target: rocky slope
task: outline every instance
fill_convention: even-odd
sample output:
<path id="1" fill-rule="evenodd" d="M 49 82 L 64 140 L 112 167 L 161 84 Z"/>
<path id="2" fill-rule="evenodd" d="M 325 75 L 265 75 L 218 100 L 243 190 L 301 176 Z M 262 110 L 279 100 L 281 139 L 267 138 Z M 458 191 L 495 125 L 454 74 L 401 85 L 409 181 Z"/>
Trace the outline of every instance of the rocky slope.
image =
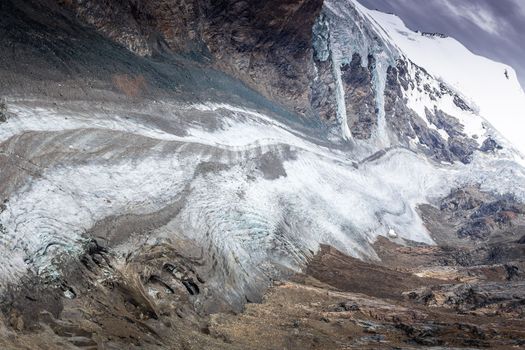
<path id="1" fill-rule="evenodd" d="M 512 134 L 494 129 L 493 106 L 519 106 L 524 91 L 515 92 L 514 79 L 499 80 L 500 64 L 483 61 L 482 68 L 503 94 L 487 102 L 466 76 L 458 84 L 451 80 L 447 68 L 421 57 L 407 42 L 415 42 L 430 53 L 453 39 L 410 32 L 395 17 L 367 10 L 354 1 L 199 1 L 195 0 L 103 1 L 4 0 L 0 4 L 0 203 L 0 287 L 3 291 L 0 345 L 6 348 L 324 348 L 368 348 L 430 345 L 448 347 L 519 346 L 523 299 L 524 163 Z M 469 64 L 479 59 L 456 45 L 453 53 Z"/>
<path id="2" fill-rule="evenodd" d="M 175 53 L 204 62 L 209 62 L 215 67 L 240 79 L 266 96 L 303 114 L 311 114 L 308 102 L 308 83 L 311 73 L 311 49 L 312 26 L 322 7 L 322 0 L 254 1 L 240 1 L 236 0 L 218 1 L 172 0 L 144 1 L 107 1 L 92 0 L 64 2 L 64 7 L 73 11 L 81 20 L 92 25 L 105 35 L 141 56 L 150 56 Z"/>
<path id="3" fill-rule="evenodd" d="M 514 349 L 523 346 L 524 254 L 525 244 L 513 241 L 500 248 L 500 263 L 488 262 L 477 249 L 446 246 L 424 246 L 405 241 L 401 246 L 382 237 L 374 245 L 383 262 L 363 262 L 324 245 L 303 272 L 290 277 L 285 281 L 275 281 L 261 303 L 248 303 L 241 314 L 221 313 L 202 315 L 195 311 L 194 299 L 207 283 L 189 267 L 195 262 L 181 258 L 177 250 L 187 248 L 181 245 L 171 246 L 142 247 L 123 265 L 118 265 L 107 249 L 94 242 L 89 243 L 85 255 L 62 273 L 64 280 L 60 288 L 36 289 L 29 286 L 13 293 L 14 301 L 8 306 L 4 304 L 4 326 L 1 330 L 0 346 L 7 349 L 29 348 L 34 349 L 56 348 L 87 349 L 276 349 L 390 349 L 394 348 L 477 349 L 483 348 Z"/>

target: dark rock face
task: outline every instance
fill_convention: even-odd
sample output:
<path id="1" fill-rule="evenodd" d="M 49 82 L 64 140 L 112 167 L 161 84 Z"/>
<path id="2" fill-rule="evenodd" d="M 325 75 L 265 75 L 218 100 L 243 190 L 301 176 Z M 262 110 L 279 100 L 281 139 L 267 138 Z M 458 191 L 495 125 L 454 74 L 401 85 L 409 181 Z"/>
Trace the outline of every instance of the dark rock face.
<path id="1" fill-rule="evenodd" d="M 358 139 L 369 139 L 373 131 L 377 126 L 377 118 L 378 112 L 375 103 L 375 93 L 372 84 L 372 78 L 375 67 L 375 58 L 371 55 L 368 56 L 368 67 L 363 67 L 361 58 L 359 54 L 354 54 L 351 63 L 341 66 L 342 78 L 345 94 L 345 101 L 349 126 L 353 136 Z"/>
<path id="2" fill-rule="evenodd" d="M 465 164 L 469 164 L 472 160 L 472 156 L 477 147 L 477 143 L 473 140 L 466 137 L 450 137 L 448 141 L 448 147 L 451 153 L 460 161 Z"/>
<path id="3" fill-rule="evenodd" d="M 439 212 L 440 218 L 449 225 L 449 229 L 456 233 L 457 237 L 464 239 L 466 238 L 476 240 L 498 240 L 513 234 L 520 236 L 525 232 L 525 205 L 519 202 L 512 196 L 507 195 L 503 196 L 485 193 L 474 187 L 467 187 L 453 192 L 441 201 Z M 433 224 L 428 228 L 432 231 Z"/>
<path id="4" fill-rule="evenodd" d="M 225 0 L 219 1 L 177 0 L 137 1 L 98 0 L 80 1 L 72 0 L 69 5 L 79 17 L 112 39 L 140 55 L 151 55 L 170 52 L 207 62 L 241 80 L 264 95 L 302 114 L 310 113 L 309 100 L 309 82 L 312 75 L 312 27 L 322 7 L 322 0 L 252 1 Z"/>
<path id="5" fill-rule="evenodd" d="M 457 118 L 451 116 L 436 108 L 432 112 L 427 109 L 426 113 L 428 120 L 438 128 L 444 130 L 449 136 L 446 146 L 454 158 L 460 160 L 462 163 L 467 164 L 471 162 L 472 155 L 477 148 L 477 142 L 474 140 L 467 137 L 463 132 L 464 128 Z M 453 158 L 448 160 L 454 160 Z"/>
<path id="6" fill-rule="evenodd" d="M 385 92 L 385 116 L 389 124 L 395 132 L 400 140 L 404 140 L 405 145 L 409 139 L 413 139 L 417 136 L 416 131 L 424 127 L 424 122 L 412 111 L 407 108 L 406 107 L 403 100 L 402 89 L 408 88 L 408 84 L 406 72 L 406 66 L 404 62 L 400 61 L 397 67 L 389 67 L 387 74 L 387 80 Z"/>
<path id="7" fill-rule="evenodd" d="M 403 61 L 398 61 L 397 67 L 389 67 L 387 74 L 387 82 L 385 92 L 385 116 L 389 125 L 396 134 L 400 142 L 408 146 L 410 140 L 417 139 L 422 146 L 420 149 L 426 154 L 437 160 L 444 161 L 451 161 L 454 157 L 448 147 L 446 142 L 436 130 L 429 129 L 424 121 L 412 110 L 408 108 L 404 100 L 402 89 L 406 91 L 408 88 L 412 88 L 413 82 L 411 82 L 407 72 L 407 63 Z"/>
<path id="8" fill-rule="evenodd" d="M 463 137 L 465 136 L 463 132 L 464 127 L 457 118 L 451 116 L 436 108 L 432 111 L 426 110 L 426 115 L 430 122 L 436 126 L 437 128 L 445 130 L 450 136 L 455 137 Z"/>
<path id="9" fill-rule="evenodd" d="M 59 28 L 64 30 L 49 34 L 56 38 L 66 38 L 61 42 L 44 42 L 59 60 L 53 66 L 65 66 L 76 60 L 67 55 L 85 55 L 76 47 L 64 53 L 68 36 L 76 27 L 72 15 L 112 40 L 140 56 L 150 56 L 157 60 L 176 58 L 200 67 L 213 68 L 241 81 L 270 100 L 301 115 L 318 117 L 329 125 L 337 124 L 335 79 L 330 46 L 330 20 L 322 10 L 323 0 L 252 1 L 226 0 L 219 1 L 201 0 L 156 0 L 152 1 L 112 0 L 75 0 L 54 2 L 50 0 L 27 0 L 22 3 L 30 10 L 52 8 L 54 16 L 61 19 Z M 470 110 L 468 104 L 458 95 L 442 84 L 439 89 L 422 83 L 427 71 L 417 66 L 415 80 L 409 73 L 409 63 L 399 60 L 396 65 L 389 68 L 385 93 L 385 105 L 387 128 L 397 136 L 400 145 L 417 149 L 438 161 L 470 163 L 473 153 L 478 147 L 477 142 L 465 136 L 458 120 L 438 110 L 428 111 L 426 116 L 440 131 L 428 127 L 427 122 L 407 107 L 402 92 L 412 89 L 423 91 L 435 100 L 445 95 L 453 96 L 455 105 L 465 110 Z M 340 67 L 346 107 L 347 122 L 354 139 L 368 140 L 377 127 L 379 111 L 373 80 L 375 73 L 375 60 L 372 54 L 364 58 L 355 53 L 350 61 Z M 102 74 L 111 77 L 111 84 L 128 97 L 135 98 L 147 95 L 155 84 L 174 90 L 180 88 L 175 82 L 189 78 L 187 72 L 178 72 L 176 76 L 151 76 L 155 69 L 149 60 L 138 61 L 139 57 L 122 57 L 122 52 L 112 52 L 113 48 L 100 47 L 96 50 L 107 56 L 107 50 L 123 59 L 118 74 Z M 18 39 L 25 42 L 33 42 L 42 35 Z M 495 145 L 488 143 L 480 148 L 486 151 L 494 150 Z M 6 23 L 11 30 L 20 27 L 19 22 Z M 12 0 L 6 0 L 6 6 L 16 8 Z M 24 24 L 29 26 L 35 20 L 32 16 Z M 177 61 L 170 69 L 176 69 L 181 62 Z M 70 68 L 83 70 L 86 65 Z M 111 60 L 101 60 L 100 67 Z M 450 136 L 446 141 L 441 130 Z M 88 42 L 85 37 L 75 42 Z M 368 61 L 368 66 L 361 66 L 364 60 Z M 103 67 L 107 71 L 115 68 Z"/>
<path id="10" fill-rule="evenodd" d="M 500 312 L 508 312 L 511 310 L 514 317 L 523 317 L 525 310 L 523 303 L 525 299 L 525 282 L 519 281 L 520 282 L 506 283 L 503 289 L 501 283 L 492 282 L 486 283 L 464 284 L 456 284 L 444 285 L 432 288 L 423 288 L 406 293 L 407 298 L 415 300 L 426 305 L 452 308 L 463 312 L 477 310 L 482 310 L 486 313 L 493 314 Z"/>
<path id="11" fill-rule="evenodd" d="M 493 231 L 509 229 L 516 223 L 518 226 L 525 213 L 523 205 L 519 203 L 512 197 L 507 196 L 500 199 L 497 199 L 486 202 L 474 208 L 474 212 L 469 217 L 470 220 L 461 227 L 458 232 L 458 235 L 464 237 L 488 237 Z"/>
<path id="12" fill-rule="evenodd" d="M 501 150 L 503 147 L 496 142 L 495 140 L 490 137 L 485 140 L 480 148 L 481 151 L 486 153 L 493 152 L 498 151 L 496 150 Z"/>
<path id="13" fill-rule="evenodd" d="M 332 71 L 332 65 L 330 60 L 324 61 L 316 61 L 315 63 L 317 75 L 312 81 L 310 86 L 311 94 L 311 105 L 321 119 L 332 124 L 336 122 L 336 108 L 337 104 L 335 98 L 335 83 Z"/>
<path id="14" fill-rule="evenodd" d="M 472 110 L 465 101 L 458 96 L 459 95 L 454 95 L 454 97 L 453 101 L 455 105 L 465 111 L 472 111 Z"/>
<path id="15" fill-rule="evenodd" d="M 304 114 L 309 112 L 309 82 L 312 76 L 312 27 L 321 10 L 323 0 L 296 0 L 259 2 L 255 1 L 231 1 L 213 2 L 211 16 L 213 18 L 211 28 L 206 34 L 205 40 L 215 57 L 220 57 L 219 64 L 226 63 L 234 76 L 238 77 L 272 99 L 292 107 L 298 112 Z M 231 37 L 234 42 L 230 50 Z"/>

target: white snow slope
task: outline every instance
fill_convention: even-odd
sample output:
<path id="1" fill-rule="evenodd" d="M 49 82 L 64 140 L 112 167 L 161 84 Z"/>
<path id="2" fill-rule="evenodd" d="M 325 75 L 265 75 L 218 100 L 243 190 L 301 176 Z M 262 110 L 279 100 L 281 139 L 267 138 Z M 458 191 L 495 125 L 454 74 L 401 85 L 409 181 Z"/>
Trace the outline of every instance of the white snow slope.
<path id="1" fill-rule="evenodd" d="M 400 51 L 404 55 L 417 65 L 423 68 L 437 79 L 444 82 L 467 101 L 478 107 L 480 116 L 487 120 L 494 127 L 523 154 L 525 154 L 525 94 L 518 81 L 516 73 L 512 67 L 474 54 L 458 41 L 452 38 L 438 35 L 431 36 L 409 30 L 400 18 L 396 16 L 365 8 L 356 0 L 350 0 L 362 15 L 370 20 L 376 32 L 386 41 L 396 46 Z"/>

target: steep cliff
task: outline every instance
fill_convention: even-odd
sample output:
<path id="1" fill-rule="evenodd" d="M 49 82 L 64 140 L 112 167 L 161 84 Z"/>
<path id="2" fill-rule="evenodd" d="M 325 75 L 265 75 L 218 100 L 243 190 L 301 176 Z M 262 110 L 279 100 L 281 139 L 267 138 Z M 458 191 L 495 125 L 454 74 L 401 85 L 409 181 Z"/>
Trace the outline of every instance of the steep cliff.
<path id="1" fill-rule="evenodd" d="M 191 58 L 224 71 L 241 80 L 267 97 L 302 114 L 312 114 L 308 102 L 308 82 L 311 75 L 312 39 L 312 26 L 322 8 L 322 0 L 252 1 L 227 0 L 219 1 L 185 0 L 125 1 L 75 1 L 64 2 L 65 7 L 74 11 L 81 20 L 92 25 L 103 34 L 141 56 L 150 56 L 162 54 L 176 54 Z"/>

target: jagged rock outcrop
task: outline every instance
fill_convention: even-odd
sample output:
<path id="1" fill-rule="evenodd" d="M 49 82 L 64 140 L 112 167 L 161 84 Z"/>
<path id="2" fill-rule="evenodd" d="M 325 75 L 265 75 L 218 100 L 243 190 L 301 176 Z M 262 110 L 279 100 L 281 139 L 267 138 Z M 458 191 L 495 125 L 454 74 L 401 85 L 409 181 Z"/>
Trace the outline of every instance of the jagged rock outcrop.
<path id="1" fill-rule="evenodd" d="M 466 187 L 454 191 L 448 196 L 442 200 L 438 208 L 427 206 L 422 207 L 425 217 L 434 217 L 429 223 L 429 230 L 444 231 L 437 226 L 446 225 L 447 231 L 454 232 L 458 237 L 476 240 L 496 240 L 501 239 L 511 232 L 515 235 L 520 236 L 525 233 L 525 206 L 512 195 L 497 195 L 485 193 L 476 187 Z"/>
<path id="2" fill-rule="evenodd" d="M 366 140 L 372 136 L 372 132 L 377 129 L 378 119 L 378 113 L 373 85 L 373 77 L 375 66 L 375 58 L 371 55 L 368 56 L 368 65 L 363 68 L 361 56 L 358 53 L 354 54 L 350 63 L 342 65 L 341 69 L 343 86 L 344 85 L 346 112 L 350 129 L 354 138 Z"/>
<path id="3" fill-rule="evenodd" d="M 168 0 L 144 1 L 127 1 L 73 0 L 69 1 L 29 0 L 19 3 L 8 0 L 3 5 L 5 12 L 17 13 L 5 26 L 14 35 L 10 47 L 36 44 L 36 40 L 42 40 L 49 49 L 55 67 L 75 62 L 75 55 L 86 56 L 86 65 L 75 67 L 76 75 L 96 75 L 103 81 L 110 77 L 108 83 L 131 98 L 162 93 L 167 89 L 185 92 L 192 90 L 178 82 L 193 77 L 187 73 L 176 72 L 179 66 L 189 62 L 224 72 L 246 84 L 269 99 L 301 115 L 319 119 L 331 127 L 338 127 L 346 139 L 370 140 L 374 136 L 371 144 L 401 146 L 426 153 L 438 161 L 470 163 L 474 151 L 497 151 L 501 149 L 480 135 L 466 135 L 461 121 L 436 106 L 426 105 L 423 114 L 417 113 L 407 99 L 424 97 L 436 103 L 450 97 L 459 111 L 474 112 L 473 108 L 458 94 L 404 57 L 375 32 L 353 3 L 334 4 L 320 0 L 290 0 L 283 2 Z M 74 29 L 76 19 L 140 56 L 170 61 L 174 56 L 183 59 L 167 63 L 173 67 L 173 73 L 158 74 L 150 61 L 137 61 L 131 70 L 123 53 L 100 44 L 89 34 Z M 101 53 L 121 61 L 116 72 L 111 72 L 113 67 L 104 67 L 108 60 L 101 60 L 99 65 L 83 72 L 91 59 L 85 45 L 62 52 L 69 35 L 76 43 L 92 41 Z M 13 31 L 14 27 L 24 28 L 37 20 L 45 27 L 54 15 L 62 20 L 50 36 L 32 36 L 27 32 L 24 38 Z M 37 18 L 31 8 L 49 9 L 48 19 Z M 83 91 L 93 87 L 100 89 L 100 81 L 89 81 Z M 349 33 L 345 15 L 355 18 Z M 51 74 L 55 77 L 64 74 L 60 70 Z M 63 38 L 60 44 L 53 42 L 55 37 Z M 71 89 L 61 94 L 72 94 Z"/>
<path id="4" fill-rule="evenodd" d="M 450 162 L 459 161 L 466 164 L 472 160 L 472 155 L 479 148 L 476 140 L 465 135 L 463 131 L 463 126 L 458 119 L 435 107 L 432 111 L 425 107 L 425 113 L 426 121 L 407 105 L 405 94 L 409 91 L 419 90 L 422 94 L 426 94 L 432 99 L 440 99 L 447 95 L 452 97 L 461 106 L 466 106 L 465 102 L 459 97 L 444 87 L 439 90 L 432 88 L 427 84 L 422 84 L 422 77 L 429 78 L 428 73 L 416 66 L 416 80 L 412 79 L 408 72 L 409 66 L 414 64 L 399 60 L 396 67 L 389 67 L 385 92 L 385 105 L 386 117 L 400 141 L 410 147 L 411 140 L 416 140 L 419 150 L 431 156 L 436 160 Z"/>
<path id="5" fill-rule="evenodd" d="M 497 143 L 498 142 L 491 138 L 487 138 L 483 143 L 480 149 L 483 152 L 494 152 L 498 150 L 501 150 L 503 147 Z"/>
<path id="6" fill-rule="evenodd" d="M 312 75 L 312 26 L 322 7 L 323 0 L 250 1 L 228 0 L 218 1 L 190 0 L 121 1 L 73 0 L 64 2 L 64 6 L 74 11 L 80 19 L 93 26 L 110 38 L 142 56 L 165 54 L 177 54 L 211 65 L 234 76 L 264 95 L 302 114 L 311 114 L 309 103 L 309 82 Z"/>

